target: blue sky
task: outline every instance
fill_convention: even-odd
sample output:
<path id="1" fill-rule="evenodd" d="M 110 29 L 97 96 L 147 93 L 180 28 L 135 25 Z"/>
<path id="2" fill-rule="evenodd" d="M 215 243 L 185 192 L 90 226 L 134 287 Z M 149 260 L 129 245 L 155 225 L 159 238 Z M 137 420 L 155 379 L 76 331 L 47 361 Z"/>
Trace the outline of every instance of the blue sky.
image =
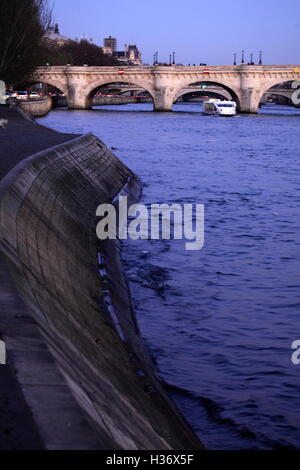
<path id="1" fill-rule="evenodd" d="M 61 33 L 71 38 L 85 36 L 93 38 L 95 43 L 101 45 L 104 37 L 110 35 L 118 38 L 118 49 L 122 50 L 125 43 L 137 44 L 142 53 L 143 61 L 152 64 L 153 52 L 158 51 L 160 61 L 168 61 L 170 52 L 176 51 L 176 61 L 184 64 L 206 62 L 211 65 L 231 64 L 233 60 L 233 53 L 237 52 L 240 61 L 242 48 L 246 54 L 246 61 L 250 60 L 250 53 L 254 52 L 254 59 L 258 60 L 259 50 L 263 50 L 263 59 L 265 64 L 300 64 L 300 0 L 226 0 L 203 1 L 199 0 L 105 0 L 55 0 L 53 12 L 55 22 L 59 23 Z"/>

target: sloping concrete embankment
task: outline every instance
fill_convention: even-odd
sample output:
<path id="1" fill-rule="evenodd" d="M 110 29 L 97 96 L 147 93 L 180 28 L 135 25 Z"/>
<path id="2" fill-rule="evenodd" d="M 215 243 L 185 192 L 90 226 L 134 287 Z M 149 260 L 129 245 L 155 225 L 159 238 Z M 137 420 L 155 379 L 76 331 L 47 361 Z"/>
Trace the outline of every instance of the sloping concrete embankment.
<path id="1" fill-rule="evenodd" d="M 0 232 L 1 248 L 17 286 L 30 312 L 37 322 L 45 340 L 78 402 L 85 411 L 98 435 L 101 448 L 112 449 L 198 449 L 203 447 L 180 414 L 168 398 L 145 351 L 130 303 L 126 281 L 122 273 L 118 241 L 97 241 L 95 212 L 99 204 L 113 201 L 120 193 L 128 195 L 130 201 L 137 200 L 140 192 L 140 183 L 133 173 L 126 167 L 94 135 L 87 135 L 69 141 L 35 155 L 23 161 L 6 176 L 0 185 Z"/>

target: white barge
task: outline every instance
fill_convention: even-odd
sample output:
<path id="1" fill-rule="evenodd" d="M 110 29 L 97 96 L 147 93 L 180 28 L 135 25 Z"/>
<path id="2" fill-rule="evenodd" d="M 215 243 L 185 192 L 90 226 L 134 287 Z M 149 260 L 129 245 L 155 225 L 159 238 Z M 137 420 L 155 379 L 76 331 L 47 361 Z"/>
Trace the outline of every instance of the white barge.
<path id="1" fill-rule="evenodd" d="M 217 99 L 211 99 L 203 102 L 203 113 L 207 115 L 232 116 L 236 116 L 236 103 L 233 101 L 224 101 Z"/>

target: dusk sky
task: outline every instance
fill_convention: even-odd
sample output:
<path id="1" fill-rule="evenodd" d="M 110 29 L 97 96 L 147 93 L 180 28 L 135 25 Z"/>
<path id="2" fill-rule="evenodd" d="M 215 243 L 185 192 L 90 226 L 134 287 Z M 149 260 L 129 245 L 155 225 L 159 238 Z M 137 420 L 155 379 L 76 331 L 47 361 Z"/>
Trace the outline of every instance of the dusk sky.
<path id="1" fill-rule="evenodd" d="M 86 36 L 93 39 L 96 44 L 102 45 L 103 38 L 109 35 L 118 38 L 118 50 L 123 50 L 125 43 L 136 44 L 142 52 L 142 62 L 152 64 L 154 51 L 159 51 L 159 61 L 168 61 L 170 52 L 176 51 L 176 62 L 184 64 L 206 62 L 211 65 L 220 64 L 231 64 L 233 60 L 233 53 L 237 52 L 239 61 L 244 48 L 246 55 L 246 61 L 250 61 L 250 53 L 254 52 L 254 59 L 258 62 L 259 50 L 263 50 L 263 60 L 265 64 L 300 64 L 300 0 L 218 0 L 210 1 L 190 0 L 154 0 L 150 1 L 134 0 L 115 0 L 111 1 L 93 0 L 56 0 L 53 12 L 55 22 L 59 23 L 61 33 L 71 38 Z"/>

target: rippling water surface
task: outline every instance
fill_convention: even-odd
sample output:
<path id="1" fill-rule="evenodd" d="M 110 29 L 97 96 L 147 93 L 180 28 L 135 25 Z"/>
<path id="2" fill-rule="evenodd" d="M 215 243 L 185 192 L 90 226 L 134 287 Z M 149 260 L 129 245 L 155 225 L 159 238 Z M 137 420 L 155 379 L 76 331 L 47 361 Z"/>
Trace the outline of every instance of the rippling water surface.
<path id="1" fill-rule="evenodd" d="M 260 115 L 241 115 L 234 118 L 202 116 L 200 104 L 183 104 L 174 106 L 174 113 L 152 113 L 150 104 L 105 107 L 87 111 L 56 110 L 38 122 L 61 131 L 80 133 L 93 132 L 109 146 L 118 148 L 115 152 L 141 178 L 144 188 L 143 203 L 205 203 L 205 247 L 199 252 L 186 252 L 182 241 L 131 241 L 125 244 L 124 258 L 141 330 L 162 377 L 170 386 L 170 393 L 209 449 L 263 449 L 289 447 L 300 448 L 300 367 L 291 363 L 291 343 L 300 337 L 300 264 L 299 217 L 300 195 L 300 109 L 272 105 L 262 108 Z"/>

